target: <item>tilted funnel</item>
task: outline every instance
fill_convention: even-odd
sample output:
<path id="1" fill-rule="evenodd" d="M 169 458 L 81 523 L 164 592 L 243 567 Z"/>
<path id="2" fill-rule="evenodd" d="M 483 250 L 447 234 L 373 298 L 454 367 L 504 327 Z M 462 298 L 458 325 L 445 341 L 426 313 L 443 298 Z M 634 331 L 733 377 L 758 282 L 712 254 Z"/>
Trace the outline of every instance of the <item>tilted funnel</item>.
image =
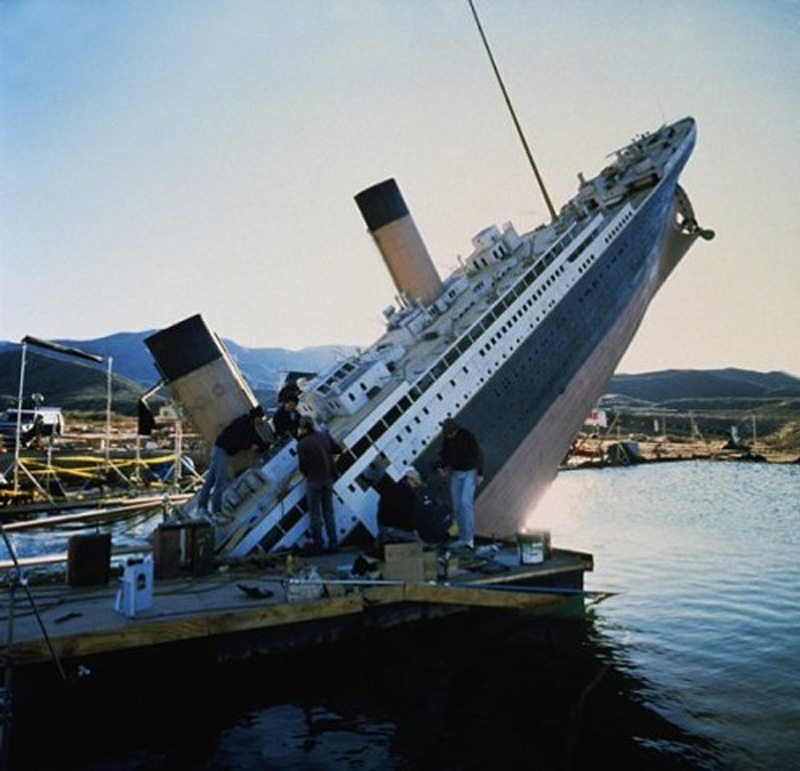
<path id="1" fill-rule="evenodd" d="M 441 293 L 443 288 L 441 280 L 394 179 L 388 179 L 365 190 L 355 196 L 355 200 L 396 285 L 397 289 L 411 301 L 420 301 L 426 305 L 435 301 Z"/>

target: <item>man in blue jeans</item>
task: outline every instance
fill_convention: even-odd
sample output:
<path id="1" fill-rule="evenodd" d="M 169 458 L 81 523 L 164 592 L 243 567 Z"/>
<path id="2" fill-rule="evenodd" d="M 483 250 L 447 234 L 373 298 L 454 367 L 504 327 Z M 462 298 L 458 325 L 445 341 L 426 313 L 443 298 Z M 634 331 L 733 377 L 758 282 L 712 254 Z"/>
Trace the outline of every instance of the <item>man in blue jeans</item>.
<path id="1" fill-rule="evenodd" d="M 474 548 L 474 500 L 476 489 L 483 475 L 483 459 L 481 449 L 474 435 L 451 418 L 447 418 L 442 424 L 443 430 L 443 442 L 438 465 L 440 469 L 450 475 L 450 488 L 453 513 L 458 526 L 459 534 L 455 547 Z"/>
<path id="2" fill-rule="evenodd" d="M 311 534 L 315 549 L 320 552 L 335 552 L 338 546 L 333 505 L 333 485 L 337 475 L 334 459 L 334 455 L 340 454 L 343 450 L 326 431 L 316 431 L 313 419 L 304 415 L 300 420 L 298 431 L 298 455 L 299 469 L 306 479 L 306 493 L 310 522 Z M 322 535 L 323 520 L 328 543 L 326 550 Z"/>
<path id="3" fill-rule="evenodd" d="M 257 429 L 266 419 L 262 406 L 258 405 L 247 413 L 235 419 L 221 432 L 212 447 L 210 463 L 198 501 L 198 511 L 205 513 L 211 496 L 211 512 L 217 514 L 222 511 L 222 497 L 226 484 L 229 458 L 241 451 L 255 446 L 264 451 L 269 450 L 269 444 L 262 438 Z"/>

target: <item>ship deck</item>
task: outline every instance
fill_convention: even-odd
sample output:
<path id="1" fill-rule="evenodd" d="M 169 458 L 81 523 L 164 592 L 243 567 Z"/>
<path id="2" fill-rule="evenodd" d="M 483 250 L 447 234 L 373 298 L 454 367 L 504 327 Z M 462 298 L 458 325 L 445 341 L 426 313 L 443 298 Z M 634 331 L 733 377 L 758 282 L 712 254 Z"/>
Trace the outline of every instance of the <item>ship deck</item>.
<path id="1" fill-rule="evenodd" d="M 99 586 L 28 585 L 37 610 L 35 614 L 22 587 L 16 587 L 12 620 L 9 613 L 11 592 L 4 591 L 1 612 L 7 626 L 13 620 L 12 662 L 15 668 L 44 663 L 53 657 L 41 626 L 66 671 L 103 654 L 144 652 L 150 654 L 175 650 L 180 643 L 199 643 L 218 659 L 308 648 L 364 632 L 443 616 L 476 608 L 534 609 L 553 611 L 583 598 L 583 574 L 592 569 L 592 555 L 556 548 L 539 564 L 521 564 L 516 547 L 508 544 L 487 556 L 472 556 L 450 564 L 447 578 L 423 580 L 354 577 L 351 570 L 361 552 L 355 548 L 342 549 L 338 554 L 307 558 L 294 557 L 288 567 L 286 555 L 273 555 L 259 565 L 223 565 L 205 575 L 155 579 L 149 587 L 153 604 L 128 616 L 115 608 L 121 578 Z"/>
<path id="2" fill-rule="evenodd" d="M 581 234 L 589 229 L 592 218 L 588 217 L 578 222 L 572 212 L 562 210 L 558 232 L 551 226 L 544 226 L 544 230 L 553 232 L 550 238 L 540 245 L 533 231 L 522 235 L 522 244 L 508 260 L 485 266 L 477 273 L 465 274 L 467 288 L 456 297 L 446 313 L 434 318 L 426 328 L 426 333 L 410 342 L 400 333 L 388 331 L 370 347 L 369 352 L 388 342 L 397 340 L 405 349 L 404 355 L 397 365 L 394 372 L 371 398 L 369 404 L 350 415 L 336 414 L 329 419 L 329 427 L 337 437 L 344 437 L 362 422 L 365 416 L 376 412 L 380 406 L 403 383 L 412 383 L 424 374 L 451 346 L 452 342 L 469 329 L 520 277 L 524 258 L 534 262 L 540 259 L 563 234 L 574 229 L 573 239 L 579 240 Z M 626 189 L 625 201 L 635 212 L 649 196 L 650 189 Z M 614 204 L 593 214 L 602 217 L 597 227 L 604 230 L 615 217 L 622 205 Z M 635 170 L 626 169 L 619 181 L 621 187 L 631 176 L 636 177 Z M 487 291 L 477 291 L 480 286 L 490 287 Z"/>

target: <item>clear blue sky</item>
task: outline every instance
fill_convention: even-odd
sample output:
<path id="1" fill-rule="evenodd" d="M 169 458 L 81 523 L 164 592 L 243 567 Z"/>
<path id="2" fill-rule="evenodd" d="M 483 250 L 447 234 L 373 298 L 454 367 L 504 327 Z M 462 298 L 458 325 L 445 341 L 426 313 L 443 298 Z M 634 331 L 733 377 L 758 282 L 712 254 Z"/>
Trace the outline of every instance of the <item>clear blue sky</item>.
<path id="1" fill-rule="evenodd" d="M 297 348 L 321 343 L 369 344 L 382 332 L 381 310 L 392 302 L 393 288 L 352 199 L 358 191 L 389 176 L 396 177 L 441 274 L 469 252 L 471 236 L 486 226 L 511 220 L 524 231 L 547 219 L 464 0 L 152 0 L 2 0 L 1 282 L 0 339 L 40 338 L 85 340 L 121 331 L 157 329 L 200 311 L 215 331 L 244 345 Z M 620 371 L 733 366 L 800 373 L 800 217 L 797 212 L 800 171 L 800 4 L 795 0 L 560 0 L 476 0 L 482 21 L 556 207 L 575 193 L 577 173 L 594 174 L 606 164 L 605 155 L 637 134 L 688 114 L 699 121 L 699 143 L 683 179 L 703 225 L 717 230 L 717 240 L 695 246 L 656 299 Z"/>

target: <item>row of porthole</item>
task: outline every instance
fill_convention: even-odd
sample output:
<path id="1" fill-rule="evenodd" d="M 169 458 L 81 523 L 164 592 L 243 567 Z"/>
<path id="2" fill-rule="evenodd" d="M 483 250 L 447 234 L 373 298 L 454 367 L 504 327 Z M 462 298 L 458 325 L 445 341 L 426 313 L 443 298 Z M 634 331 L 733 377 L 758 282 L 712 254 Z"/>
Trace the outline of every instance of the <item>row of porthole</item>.
<path id="1" fill-rule="evenodd" d="M 497 340 L 493 339 L 491 343 L 479 352 L 481 355 L 485 355 L 485 351 L 497 342 L 499 342 L 500 338 L 508 331 L 512 329 L 514 324 L 522 317 L 522 310 L 513 313 L 511 322 L 504 324 L 501 330 L 496 334 Z M 286 522 L 292 514 L 298 514 L 302 515 L 305 511 L 302 504 L 298 504 L 283 518 L 282 523 Z M 512 344 L 509 349 L 501 354 L 501 359 L 507 359 L 509 353 L 516 347 L 521 344 L 522 337 L 517 337 L 516 344 Z M 547 282 L 550 286 L 556 276 L 563 273 L 564 267 L 563 265 L 549 278 Z M 534 298 L 530 298 L 520 307 L 527 310 L 533 304 Z M 490 373 L 501 363 L 498 361 L 487 368 L 487 373 Z M 412 429 L 410 425 L 403 426 L 407 433 L 411 433 Z M 543 291 L 541 287 L 535 296 L 535 300 L 539 298 Z M 470 394 L 464 392 L 463 397 L 465 402 L 470 398 Z M 402 434 L 398 434 L 396 438 L 399 443 L 403 441 Z M 421 422 L 421 418 L 415 415 L 414 419 L 419 425 Z M 441 392 L 435 395 L 441 402 L 443 395 Z M 555 307 L 555 300 L 550 300 L 549 307 Z M 480 376 L 479 383 L 482 384 L 486 381 L 484 378 Z M 451 378 L 450 383 L 453 388 L 457 385 Z M 429 409 L 423 406 L 423 411 L 429 415 Z M 364 488 L 359 476 L 357 480 L 362 488 Z M 425 442 L 430 442 L 434 435 L 431 435 Z M 354 485 L 350 485 L 351 492 L 355 492 Z M 530 362 L 537 357 L 532 356 L 528 358 Z M 459 408 L 460 402 L 456 402 L 456 409 Z M 530 322 L 530 328 L 534 329 L 534 324 Z M 507 383 L 505 387 L 505 391 L 510 387 Z M 467 368 L 463 367 L 464 371 L 468 372 Z M 407 460 L 401 461 L 407 465 Z M 631 215 L 628 214 L 623 222 Z M 537 321 L 540 319 L 537 316 Z"/>
<path id="2" fill-rule="evenodd" d="M 502 330 L 496 334 L 497 340 L 493 340 L 489 345 L 484 347 L 479 353 L 483 356 L 488 349 L 497 342 L 498 342 L 505 332 L 510 331 L 513 327 L 514 323 L 521 317 L 521 310 L 514 314 L 512 322 L 504 324 Z M 545 291 L 543 287 L 536 290 L 536 294 L 530 298 L 523 304 L 522 309 L 528 309 L 533 303 L 535 299 L 539 299 L 544 292 Z M 564 267 L 562 264 L 547 280 L 547 284 L 550 285 L 554 282 L 556 277 L 560 275 L 564 272 Z M 503 352 L 501 355 L 501 359 L 505 360 L 508 356 L 509 352 L 513 350 L 516 346 L 520 344 L 521 338 L 518 337 L 516 344 L 512 344 L 509 349 L 509 351 Z M 494 364 L 487 368 L 487 373 L 489 373 L 500 364 L 499 360 Z M 430 383 L 423 387 L 420 386 L 422 392 L 434 383 Z M 555 301 L 553 298 L 548 305 L 551 308 L 555 306 Z M 440 401 L 443 399 L 443 395 L 440 393 L 435 395 Z M 565 241 L 565 243 L 561 244 L 561 249 L 557 250 L 560 251 L 567 245 L 568 241 Z M 518 282 L 513 289 L 516 291 L 520 287 L 520 282 Z M 400 442 L 402 442 L 402 435 L 398 434 L 396 438 Z M 465 393 L 464 396 L 465 401 L 469 399 L 470 395 Z M 588 242 L 595 234 L 594 232 L 589 238 L 585 239 L 585 242 Z M 483 384 L 485 378 L 480 378 L 478 383 Z M 354 455 L 351 462 L 355 462 L 358 457 Z M 473 327 L 470 334 L 475 334 L 475 327 Z M 531 323 L 529 328 L 533 329 L 535 324 Z M 409 431 L 411 426 L 405 426 L 406 430 Z M 487 319 L 483 318 L 480 323 L 484 323 Z M 497 306 L 491 311 L 496 313 Z M 422 408 L 427 414 L 428 408 Z M 374 429 L 374 427 L 364 434 L 365 435 Z M 534 267 L 537 267 L 542 263 L 540 262 Z M 387 427 L 383 430 L 388 430 L 389 426 L 385 426 Z M 377 435 L 379 436 L 384 432 L 382 431 Z M 450 384 L 455 385 L 452 380 Z M 427 441 L 431 441 L 429 440 L 433 437 L 429 437 Z M 537 323 L 539 319 L 537 315 Z M 375 439 L 379 438 L 376 435 Z M 507 305 L 503 309 L 507 308 Z M 352 465 L 352 463 L 347 466 Z"/>
<path id="3" fill-rule="evenodd" d="M 403 439 L 402 430 L 410 434 L 413 430 L 411 425 L 407 424 L 400 427 L 401 432 L 395 435 L 395 439 L 399 444 L 403 444 Z M 369 489 L 373 487 L 359 476 L 355 480 L 363 490 Z M 429 444 L 438 432 L 434 432 L 423 440 L 423 445 Z M 461 397 L 465 403 L 473 396 L 468 392 L 464 392 Z M 500 363 L 499 361 L 486 369 L 487 373 L 491 373 Z M 443 392 L 436 393 L 434 397 L 440 401 L 444 399 Z M 422 419 L 419 415 L 415 415 L 413 421 L 419 425 Z M 457 384 L 453 379 L 449 379 L 449 385 L 453 388 L 457 388 Z M 426 415 L 430 415 L 430 409 L 426 406 L 421 409 Z M 348 486 L 352 493 L 357 491 L 355 487 L 353 483 Z M 409 461 L 403 457 L 399 462 L 407 466 Z M 507 359 L 510 350 L 502 353 L 502 359 Z M 460 409 L 461 401 L 455 401 L 455 410 Z M 466 375 L 469 373 L 469 368 L 463 365 L 462 369 Z M 479 377 L 479 387 L 485 382 L 485 378 Z M 517 338 L 519 344 L 522 338 Z"/>
<path id="4" fill-rule="evenodd" d="M 632 211 L 628 211 L 623 217 L 621 221 L 612 229 L 612 231 L 605 236 L 605 243 L 608 244 L 627 223 L 633 215 Z"/>
<path id="5" fill-rule="evenodd" d="M 502 338 L 507 331 L 511 331 L 515 322 L 522 316 L 522 311 L 517 311 L 512 317 L 512 321 L 504 324 L 500 331 L 493 337 L 490 343 L 484 346 L 479 352 L 482 357 L 487 351 Z M 522 309 L 530 308 L 534 301 L 534 299 L 538 299 L 544 292 L 544 288 L 539 288 L 536 292 L 535 296 L 526 301 L 523 305 Z M 564 267 L 562 264 L 552 276 L 548 277 L 547 283 L 552 284 L 556 276 L 561 275 L 564 271 Z M 490 372 L 499 365 L 499 361 L 489 367 L 487 371 Z M 509 352 L 502 352 L 501 358 L 506 359 Z M 555 300 L 551 300 L 549 304 L 551 308 L 555 306 Z M 441 392 L 435 396 L 441 401 L 443 398 Z M 516 346 L 520 344 L 521 338 L 517 338 Z M 530 323 L 530 328 L 534 329 L 534 324 Z M 402 442 L 402 437 L 398 435 L 398 440 Z M 469 395 L 465 394 L 464 398 L 468 399 Z M 516 347 L 513 343 L 510 350 Z M 483 383 L 483 377 L 479 382 Z M 453 380 L 450 384 L 454 385 Z M 538 315 L 536 320 L 539 321 Z"/>

